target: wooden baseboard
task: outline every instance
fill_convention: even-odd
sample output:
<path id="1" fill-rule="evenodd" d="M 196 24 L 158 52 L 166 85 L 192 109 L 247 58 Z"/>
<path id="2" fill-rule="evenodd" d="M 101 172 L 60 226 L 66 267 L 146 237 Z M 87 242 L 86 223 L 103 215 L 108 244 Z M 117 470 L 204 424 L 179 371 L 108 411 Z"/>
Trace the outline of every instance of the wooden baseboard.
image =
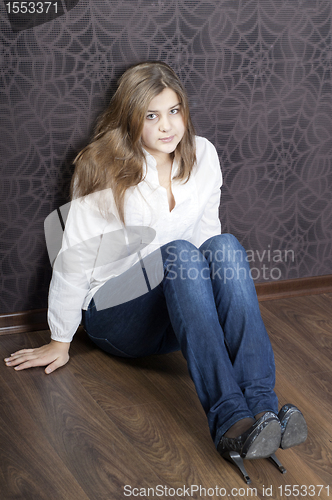
<path id="1" fill-rule="evenodd" d="M 332 275 L 319 276 L 281 281 L 275 281 L 264 283 L 258 283 L 255 285 L 259 302 L 264 301 L 298 296 L 319 294 L 328 293 L 332 293 Z M 22 333 L 45 330 L 48 330 L 47 317 L 47 309 L 34 310 L 0 315 L 0 335 Z"/>
<path id="2" fill-rule="evenodd" d="M 326 275 L 322 276 L 318 276 L 270 282 L 264 283 L 256 283 L 256 290 L 259 302 L 260 301 L 272 300 L 297 296 L 312 295 L 327 293 L 332 293 L 332 275 Z"/>
<path id="3" fill-rule="evenodd" d="M 19 312 L 0 315 L 0 335 L 32 332 L 35 331 L 48 330 L 47 315 L 47 308 L 43 309 L 34 310 Z"/>

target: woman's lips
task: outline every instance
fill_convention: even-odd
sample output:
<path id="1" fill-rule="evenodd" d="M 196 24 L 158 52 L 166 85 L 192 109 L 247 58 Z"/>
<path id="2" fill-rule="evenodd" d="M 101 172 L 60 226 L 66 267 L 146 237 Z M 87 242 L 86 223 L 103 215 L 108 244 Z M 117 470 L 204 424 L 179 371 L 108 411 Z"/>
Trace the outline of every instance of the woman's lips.
<path id="1" fill-rule="evenodd" d="M 174 138 L 174 136 L 169 136 L 171 137 L 161 138 L 160 137 L 160 141 L 165 142 L 163 143 L 168 143 L 172 141 Z"/>

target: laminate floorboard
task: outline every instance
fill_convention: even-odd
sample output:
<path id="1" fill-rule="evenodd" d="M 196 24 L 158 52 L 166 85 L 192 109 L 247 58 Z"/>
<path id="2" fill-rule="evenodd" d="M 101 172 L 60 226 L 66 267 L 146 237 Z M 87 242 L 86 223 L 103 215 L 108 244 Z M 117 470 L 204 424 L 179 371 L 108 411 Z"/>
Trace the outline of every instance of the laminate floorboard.
<path id="1" fill-rule="evenodd" d="M 301 408 L 308 423 L 309 435 L 305 443 L 289 450 L 278 450 L 276 454 L 288 471 L 282 475 L 269 460 L 244 461 L 253 484 L 246 485 L 236 468 L 221 458 L 212 444 L 205 416 L 188 373 L 185 360 L 180 352 L 134 360 L 113 357 L 99 350 L 81 329 L 75 336 L 70 352 L 71 358 L 68 364 L 50 375 L 38 368 L 17 372 L 0 362 L 0 500 L 116 500 L 126 498 L 188 498 L 273 499 L 302 498 L 327 499 L 332 497 L 332 293 L 262 302 L 259 306 L 274 349 L 277 371 L 276 391 L 281 405 L 290 401 Z M 48 341 L 49 332 L 1 336 L 0 351 L 2 358 L 19 349 L 38 346 Z M 185 487 L 189 489 L 182 495 L 171 490 Z M 296 485 L 304 485 L 297 496 Z"/>

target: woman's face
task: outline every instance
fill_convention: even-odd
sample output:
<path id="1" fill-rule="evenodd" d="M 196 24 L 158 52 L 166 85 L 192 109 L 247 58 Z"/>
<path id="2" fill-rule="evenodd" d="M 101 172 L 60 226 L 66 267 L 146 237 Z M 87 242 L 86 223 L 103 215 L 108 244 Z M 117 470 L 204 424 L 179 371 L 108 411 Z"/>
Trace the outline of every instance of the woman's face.
<path id="1" fill-rule="evenodd" d="M 150 101 L 144 120 L 142 135 L 142 141 L 144 149 L 154 156 L 156 160 L 162 162 L 168 160 L 171 153 L 173 153 L 184 135 L 185 127 L 181 109 L 181 104 L 177 95 L 171 88 L 165 88 L 163 91 Z"/>

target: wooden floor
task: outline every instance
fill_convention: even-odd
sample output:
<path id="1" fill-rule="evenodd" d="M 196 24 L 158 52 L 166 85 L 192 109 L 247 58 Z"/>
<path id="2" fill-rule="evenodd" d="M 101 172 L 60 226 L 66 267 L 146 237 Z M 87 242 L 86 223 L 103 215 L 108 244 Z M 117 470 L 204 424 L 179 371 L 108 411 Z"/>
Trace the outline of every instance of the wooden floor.
<path id="1" fill-rule="evenodd" d="M 47 377 L 41 367 L 17 372 L 0 362 L 0 500 L 108 500 L 128 498 L 250 498 L 265 499 L 310 498 L 319 499 L 332 498 L 332 294 L 261 302 L 260 307 L 274 348 L 277 370 L 276 390 L 281 404 L 292 402 L 301 408 L 308 422 L 309 436 L 305 443 L 289 450 L 278 450 L 277 455 L 289 472 L 283 475 L 267 460 L 244 461 L 253 483 L 247 486 L 236 469 L 217 454 L 211 440 L 204 413 L 198 401 L 181 352 L 135 360 L 116 359 L 97 349 L 81 330 L 72 343 L 70 363 Z M 49 332 L 8 335 L 0 337 L 0 354 L 2 358 L 21 348 L 38 346 L 49 339 Z M 295 485 L 303 485 L 298 494 Z"/>

